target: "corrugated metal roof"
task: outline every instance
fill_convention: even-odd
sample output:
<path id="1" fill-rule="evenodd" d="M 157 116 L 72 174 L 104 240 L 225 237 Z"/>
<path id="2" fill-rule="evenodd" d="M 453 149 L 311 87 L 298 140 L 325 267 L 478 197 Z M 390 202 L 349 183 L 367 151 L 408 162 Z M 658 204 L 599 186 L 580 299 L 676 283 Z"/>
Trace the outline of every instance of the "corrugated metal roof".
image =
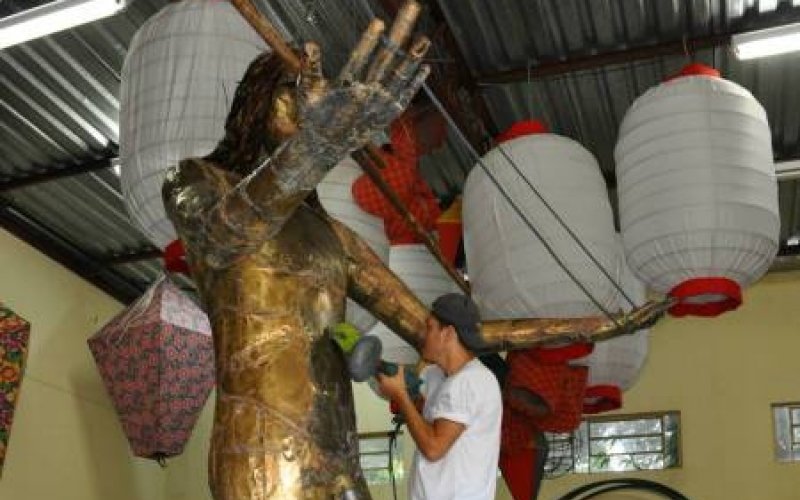
<path id="1" fill-rule="evenodd" d="M 113 155 L 118 143 L 118 130 L 120 70 L 130 39 L 142 23 L 167 2 L 163 1 L 137 0 L 116 16 L 0 51 L 0 129 L 4 137 L 0 144 L 0 178 L 25 176 L 48 170 L 62 168 Z M 87 174 L 13 190 L 2 195 L 13 209 L 48 229 L 51 237 L 70 245 L 99 260 L 109 255 L 146 246 L 148 242 L 130 222 L 121 198 L 119 182 L 111 171 Z M 107 280 L 126 280 L 139 289 L 155 277 L 155 271 L 134 274 L 127 269 L 112 270 L 101 267 L 95 272 L 108 274 Z"/>
<path id="2" fill-rule="evenodd" d="M 164 0 L 136 0 L 117 16 L 0 51 L 0 180 L 73 165 L 113 155 L 117 147 L 120 72 L 128 44 L 139 26 L 168 2 Z M 800 0 L 751 1 L 693 0 L 689 1 L 601 0 L 440 0 L 440 4 L 474 76 L 673 40 L 686 36 L 695 37 L 800 17 Z M 684 59 L 676 55 L 539 79 L 480 88 L 494 119 L 501 127 L 530 116 L 542 117 L 554 131 L 578 139 L 597 155 L 606 173 L 613 172 L 612 153 L 619 122 L 632 100 L 681 65 Z M 5 192 L 0 199 L 44 226 L 55 236 L 95 258 L 125 253 L 147 246 L 147 241 L 129 221 L 119 193 L 119 180 L 107 170 Z M 732 58 L 724 48 L 698 52 L 697 59 L 718 66 L 727 77 L 749 88 L 768 110 L 777 156 L 792 157 L 800 155 L 800 110 L 795 82 L 800 81 L 800 56 L 790 55 L 743 63 Z M 287 37 L 295 41 L 316 40 L 323 46 L 328 74 L 337 70 L 367 22 L 369 9 L 381 13 L 374 0 L 257 0 L 259 6 Z M 474 161 L 461 145 L 451 138 L 446 147 L 422 161 L 421 169 L 436 193 L 445 198 L 459 191 Z M 785 238 L 800 230 L 800 199 L 797 182 L 783 182 L 779 188 Z M 154 277 L 161 267 L 157 260 L 105 267 L 111 279 L 124 279 L 140 287 Z M 19 1 L 0 3 L 0 17 L 32 4 Z"/>

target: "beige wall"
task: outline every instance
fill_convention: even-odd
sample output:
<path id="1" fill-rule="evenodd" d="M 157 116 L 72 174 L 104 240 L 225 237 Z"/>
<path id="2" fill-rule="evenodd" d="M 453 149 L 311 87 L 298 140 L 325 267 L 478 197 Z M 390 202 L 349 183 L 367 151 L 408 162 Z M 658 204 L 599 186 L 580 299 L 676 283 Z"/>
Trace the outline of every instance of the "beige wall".
<path id="1" fill-rule="evenodd" d="M 86 344 L 86 339 L 118 311 L 121 305 L 83 280 L 4 231 L 0 229 L 0 299 L 32 324 L 28 362 L 10 438 L 8 454 L 0 484 L 0 500 L 161 500 L 164 496 L 166 473 L 152 462 L 133 458 Z"/>
<path id="2" fill-rule="evenodd" d="M 682 418 L 682 468 L 646 473 L 572 475 L 546 483 L 540 498 L 552 500 L 574 487 L 588 482 L 622 476 L 642 477 L 664 483 L 697 500 L 796 500 L 800 494 L 800 463 L 779 463 L 775 461 L 773 449 L 773 427 L 770 404 L 778 402 L 800 401 L 800 272 L 771 274 L 745 293 L 745 302 L 737 311 L 712 319 L 667 319 L 658 325 L 651 336 L 650 355 L 640 380 L 626 395 L 624 412 L 680 410 Z M 631 499 L 648 497 L 630 495 Z"/>

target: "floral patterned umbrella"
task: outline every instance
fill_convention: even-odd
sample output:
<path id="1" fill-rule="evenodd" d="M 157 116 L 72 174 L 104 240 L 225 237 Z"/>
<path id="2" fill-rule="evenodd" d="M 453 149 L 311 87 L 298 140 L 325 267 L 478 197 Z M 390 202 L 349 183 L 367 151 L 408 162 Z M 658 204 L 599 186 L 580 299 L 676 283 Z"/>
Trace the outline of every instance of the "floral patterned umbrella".
<path id="1" fill-rule="evenodd" d="M 121 419 L 124 431 L 136 456 L 161 460 L 181 453 L 195 423 L 214 384 L 213 348 L 210 325 L 207 317 L 198 306 L 166 278 L 162 277 L 138 300 L 119 314 L 88 340 L 89 345 L 113 403 Z"/>
<path id="2" fill-rule="evenodd" d="M 29 338 L 30 324 L 0 303 L 0 475 L 2 475 L 3 466 L 7 452 L 8 444 L 15 407 L 19 397 Z"/>

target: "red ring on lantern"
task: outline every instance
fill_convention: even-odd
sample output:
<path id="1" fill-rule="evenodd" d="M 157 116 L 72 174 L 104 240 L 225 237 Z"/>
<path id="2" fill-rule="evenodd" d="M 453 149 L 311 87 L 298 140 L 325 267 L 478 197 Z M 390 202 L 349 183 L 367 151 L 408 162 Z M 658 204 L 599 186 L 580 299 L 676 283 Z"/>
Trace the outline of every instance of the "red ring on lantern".
<path id="1" fill-rule="evenodd" d="M 680 71 L 667 77 L 664 81 L 671 81 L 681 77 L 692 76 L 703 76 L 721 78 L 721 75 L 719 71 L 709 66 L 699 63 L 694 62 L 684 66 Z"/>
<path id="2" fill-rule="evenodd" d="M 170 272 L 183 274 L 188 276 L 190 273 L 188 265 L 185 259 L 185 251 L 181 239 L 176 239 L 168 244 L 164 249 L 162 256 L 164 261 L 165 268 Z"/>
<path id="3" fill-rule="evenodd" d="M 687 316 L 714 317 L 731 310 L 738 308 L 742 302 L 742 297 L 740 285 L 729 278 L 719 277 L 705 277 L 686 280 L 669 291 L 668 295 L 680 301 L 668 310 L 671 315 L 677 317 Z M 710 295 L 723 296 L 722 300 L 712 302 L 700 303 L 689 302 L 692 298 L 702 295 Z"/>
<path id="4" fill-rule="evenodd" d="M 614 410 L 621 408 L 622 404 L 622 392 L 618 386 L 614 385 L 596 385 L 587 387 L 584 393 L 583 414 L 596 414 Z"/>
<path id="5" fill-rule="evenodd" d="M 510 127 L 496 136 L 495 140 L 498 144 L 507 142 L 516 138 L 536 134 L 548 133 L 549 131 L 545 124 L 538 120 L 523 120 L 515 123 Z"/>

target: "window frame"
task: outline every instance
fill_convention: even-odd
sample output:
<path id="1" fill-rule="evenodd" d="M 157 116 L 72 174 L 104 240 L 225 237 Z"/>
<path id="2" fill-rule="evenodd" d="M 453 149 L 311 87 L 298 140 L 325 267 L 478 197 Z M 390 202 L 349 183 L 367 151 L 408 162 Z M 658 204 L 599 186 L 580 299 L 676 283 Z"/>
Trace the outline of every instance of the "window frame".
<path id="1" fill-rule="evenodd" d="M 626 413 L 618 413 L 607 415 L 585 416 L 581 421 L 581 426 L 570 433 L 556 434 L 547 433 L 549 444 L 555 442 L 564 444 L 571 443 L 569 447 L 571 451 L 571 464 L 568 469 L 558 474 L 555 468 L 548 476 L 553 477 L 569 474 L 608 474 L 638 472 L 639 470 L 658 471 L 681 468 L 683 463 L 682 428 L 682 416 L 680 411 L 675 410 Z M 598 469 L 592 466 L 593 460 L 602 454 L 592 452 L 592 443 L 598 441 L 617 438 L 638 438 L 661 437 L 661 450 L 657 452 L 647 452 L 649 451 L 618 453 L 612 455 L 651 455 L 658 452 L 666 459 L 668 455 L 667 420 L 670 416 L 676 423 L 674 428 L 675 438 L 674 463 L 662 468 L 647 469 L 617 470 Z M 592 437 L 592 425 L 619 422 L 625 422 L 656 419 L 661 421 L 661 429 L 660 433 L 644 434 L 617 435 L 598 437 Z M 586 470 L 578 470 L 577 466 L 583 457 L 586 463 Z M 547 460 L 552 460 L 552 455 Z"/>
<path id="2" fill-rule="evenodd" d="M 800 418 L 794 419 L 795 412 L 800 413 L 800 401 L 789 401 L 787 402 L 772 403 L 770 407 L 771 411 L 774 454 L 775 459 L 778 463 L 793 464 L 791 463 L 800 464 L 800 437 L 794 438 L 796 433 L 800 436 Z M 790 448 L 788 451 L 788 457 L 781 456 L 781 450 L 780 433 L 777 410 L 784 409 L 788 412 L 788 428 L 785 430 L 788 434 Z"/>

